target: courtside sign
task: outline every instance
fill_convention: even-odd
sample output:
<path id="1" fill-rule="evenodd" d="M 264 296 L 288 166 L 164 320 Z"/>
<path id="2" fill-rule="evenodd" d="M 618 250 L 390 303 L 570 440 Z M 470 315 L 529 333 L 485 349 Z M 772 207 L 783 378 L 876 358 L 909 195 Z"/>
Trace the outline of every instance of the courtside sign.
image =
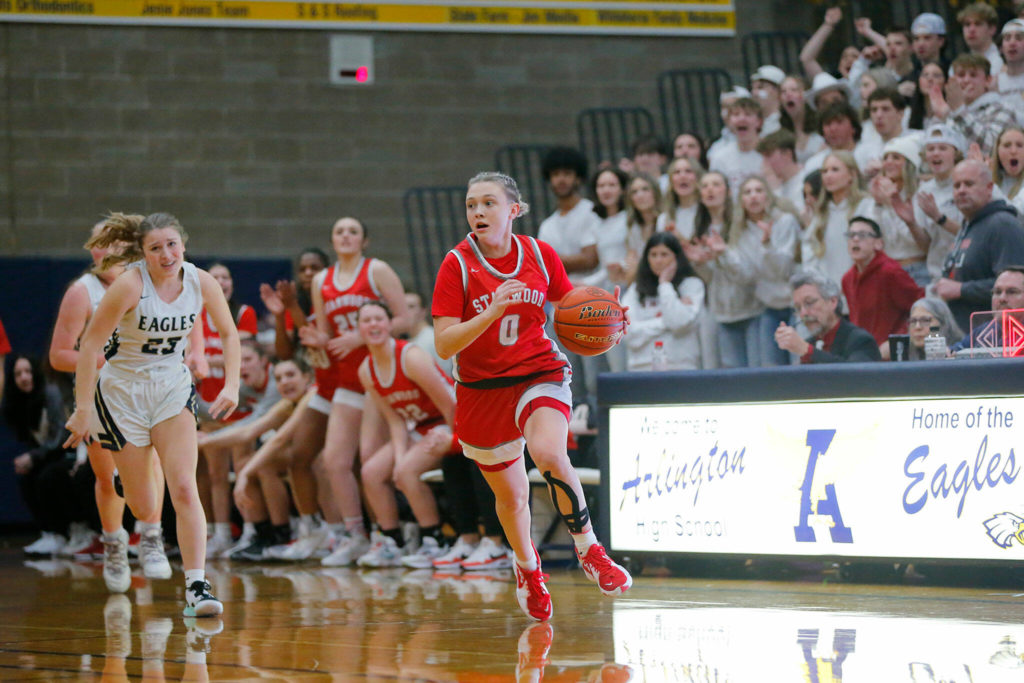
<path id="1" fill-rule="evenodd" d="M 898 558 L 1024 561 L 1024 462 L 1016 450 L 1021 444 L 1024 398 L 954 398 L 750 404 L 613 407 L 609 410 L 609 470 L 610 546 L 617 551 L 632 551 Z"/>
<path id="2" fill-rule="evenodd" d="M 274 28 L 529 33 L 559 33 L 727 37 L 735 35 L 735 11 L 731 0 L 693 0 L 683 3 L 664 0 L 620 0 L 616 2 L 594 2 L 587 0 L 547 0 L 539 2 L 521 2 L 516 0 L 468 1 L 427 4 L 411 0 L 366 3 L 294 2 L 267 0 L 0 0 L 0 20 L 11 22 L 39 22 L 189 26 L 227 26 L 253 28 Z"/>

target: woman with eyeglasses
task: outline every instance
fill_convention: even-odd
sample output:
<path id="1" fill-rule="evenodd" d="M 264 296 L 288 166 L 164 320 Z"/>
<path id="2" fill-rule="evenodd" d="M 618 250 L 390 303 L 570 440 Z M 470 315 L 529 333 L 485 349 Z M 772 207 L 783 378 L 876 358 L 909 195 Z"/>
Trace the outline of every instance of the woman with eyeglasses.
<path id="1" fill-rule="evenodd" d="M 910 341 L 909 348 L 909 360 L 925 360 L 924 342 L 930 331 L 932 326 L 940 326 L 939 334 L 945 338 L 948 345 L 952 342 L 961 338 L 963 334 L 956 322 L 946 302 L 936 297 L 924 297 L 915 302 L 912 307 L 908 321 L 908 329 Z M 883 359 L 888 360 L 888 347 L 883 350 Z"/>

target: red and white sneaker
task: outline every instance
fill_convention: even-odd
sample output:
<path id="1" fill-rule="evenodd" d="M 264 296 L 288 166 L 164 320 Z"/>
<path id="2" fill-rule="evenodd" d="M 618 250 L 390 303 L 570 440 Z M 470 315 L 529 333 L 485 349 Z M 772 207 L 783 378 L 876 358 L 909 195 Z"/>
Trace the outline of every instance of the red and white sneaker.
<path id="1" fill-rule="evenodd" d="M 597 543 L 590 547 L 585 556 L 581 556 L 577 550 L 577 556 L 584 573 L 590 580 L 598 584 L 601 591 L 606 595 L 615 595 L 623 593 L 632 586 L 632 577 L 624 568 L 609 558 L 603 546 Z"/>
<path id="2" fill-rule="evenodd" d="M 550 577 L 541 571 L 539 554 L 537 557 L 538 568 L 532 572 L 523 568 L 513 561 L 513 565 L 516 581 L 516 595 L 519 605 L 525 614 L 536 621 L 547 621 L 552 617 L 553 609 L 550 595 L 543 583 Z"/>
<path id="3" fill-rule="evenodd" d="M 516 681 L 542 681 L 545 666 L 550 663 L 547 657 L 552 644 L 554 632 L 552 626 L 547 623 L 532 624 L 525 629 L 518 640 L 518 659 L 516 669 Z"/>

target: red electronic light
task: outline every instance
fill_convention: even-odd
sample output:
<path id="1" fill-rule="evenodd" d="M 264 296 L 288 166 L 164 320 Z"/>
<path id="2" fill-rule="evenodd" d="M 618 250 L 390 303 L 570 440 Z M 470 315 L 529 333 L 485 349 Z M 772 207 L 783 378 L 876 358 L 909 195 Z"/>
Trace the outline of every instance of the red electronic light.
<path id="1" fill-rule="evenodd" d="M 361 66 L 356 69 L 355 80 L 360 83 L 363 83 L 367 81 L 369 77 L 369 69 L 365 66 Z"/>

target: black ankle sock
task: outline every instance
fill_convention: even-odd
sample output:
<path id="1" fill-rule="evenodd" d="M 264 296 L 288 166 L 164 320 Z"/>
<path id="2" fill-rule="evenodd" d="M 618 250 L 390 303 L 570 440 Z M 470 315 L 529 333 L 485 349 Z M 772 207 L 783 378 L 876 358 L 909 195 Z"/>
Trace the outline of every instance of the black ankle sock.
<path id="1" fill-rule="evenodd" d="M 254 526 L 256 534 L 256 539 L 263 541 L 267 541 L 272 540 L 273 532 L 274 528 L 272 524 L 269 520 L 262 520 L 264 521 L 255 522 Z"/>
<path id="2" fill-rule="evenodd" d="M 434 538 L 440 545 L 444 539 L 440 524 L 426 527 L 420 526 L 420 539 L 430 537 Z"/>
<path id="3" fill-rule="evenodd" d="M 272 541 L 274 545 L 287 544 L 291 539 L 291 529 L 290 524 L 285 523 L 280 525 L 274 525 L 272 528 Z"/>
<path id="4" fill-rule="evenodd" d="M 389 530 L 381 530 L 382 534 L 391 538 L 395 541 L 398 547 L 400 548 L 404 547 L 404 539 L 401 528 L 397 528 Z"/>

